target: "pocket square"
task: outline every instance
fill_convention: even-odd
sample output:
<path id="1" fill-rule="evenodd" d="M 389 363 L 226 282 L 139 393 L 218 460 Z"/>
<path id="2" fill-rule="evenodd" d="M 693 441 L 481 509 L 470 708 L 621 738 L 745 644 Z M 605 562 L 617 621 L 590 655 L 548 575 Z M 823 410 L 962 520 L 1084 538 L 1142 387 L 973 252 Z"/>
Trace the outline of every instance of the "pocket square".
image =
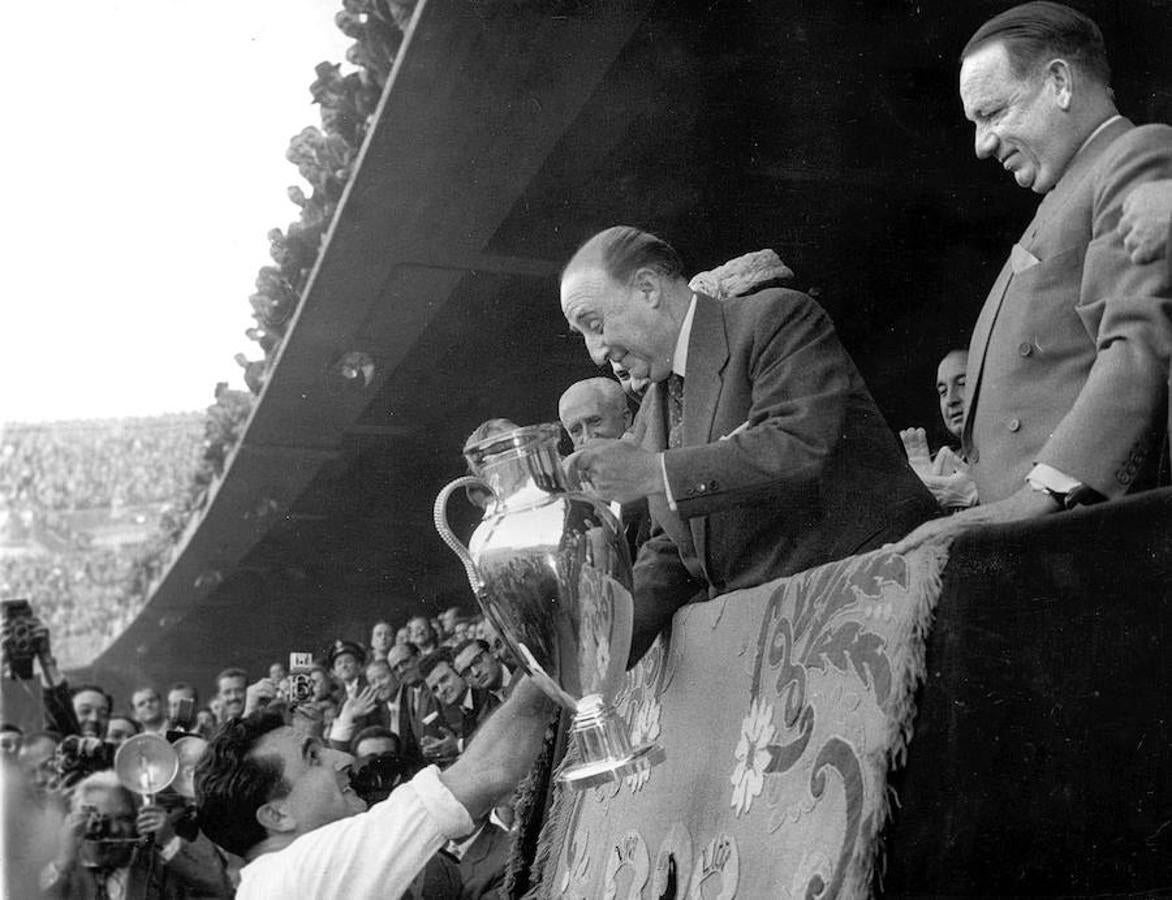
<path id="1" fill-rule="evenodd" d="M 1039 264 L 1040 260 L 1019 244 L 1014 243 L 1011 252 L 1011 267 L 1016 276 Z"/>

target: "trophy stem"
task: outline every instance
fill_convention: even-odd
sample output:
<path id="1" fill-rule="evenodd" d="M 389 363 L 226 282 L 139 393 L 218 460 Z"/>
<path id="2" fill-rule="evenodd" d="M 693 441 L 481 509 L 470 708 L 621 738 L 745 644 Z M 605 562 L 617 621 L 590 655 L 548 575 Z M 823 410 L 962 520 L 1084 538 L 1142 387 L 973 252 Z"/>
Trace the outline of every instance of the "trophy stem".
<path id="1" fill-rule="evenodd" d="M 570 728 L 571 738 L 578 747 L 580 763 L 562 772 L 558 779 L 579 789 L 583 789 L 616 781 L 657 764 L 663 760 L 665 755 L 663 749 L 655 744 L 648 744 L 632 749 L 625 724 L 619 719 L 614 710 L 600 695 L 592 694 L 580 699 Z"/>

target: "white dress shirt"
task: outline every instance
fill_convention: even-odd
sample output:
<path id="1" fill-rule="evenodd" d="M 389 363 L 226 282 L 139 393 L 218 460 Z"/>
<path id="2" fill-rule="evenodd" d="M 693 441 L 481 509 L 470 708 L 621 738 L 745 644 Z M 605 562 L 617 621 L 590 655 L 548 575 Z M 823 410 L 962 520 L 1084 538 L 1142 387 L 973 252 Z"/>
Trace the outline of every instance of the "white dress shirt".
<path id="1" fill-rule="evenodd" d="M 280 851 L 264 854 L 243 868 L 236 900 L 272 900 L 276 898 L 297 898 L 301 900 L 370 900 L 400 897 L 430 858 L 450 840 L 467 834 L 473 827 L 471 816 L 439 779 L 439 770 L 431 765 L 366 812 L 328 824 L 300 837 Z"/>

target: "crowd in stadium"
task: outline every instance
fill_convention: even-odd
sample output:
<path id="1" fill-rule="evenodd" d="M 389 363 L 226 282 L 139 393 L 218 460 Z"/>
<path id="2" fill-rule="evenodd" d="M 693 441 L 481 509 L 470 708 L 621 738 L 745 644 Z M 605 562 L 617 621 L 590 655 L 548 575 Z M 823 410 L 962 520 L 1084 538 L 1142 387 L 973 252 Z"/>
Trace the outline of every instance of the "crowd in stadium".
<path id="1" fill-rule="evenodd" d="M 7 426 L 0 451 L 0 499 L 9 509 L 55 510 L 59 511 L 139 505 L 169 501 L 188 485 L 203 429 L 202 417 L 195 414 L 172 414 L 140 420 L 130 419 L 99 420 Z"/>
<path id="2" fill-rule="evenodd" d="M 350 754 L 354 761 L 348 776 L 353 790 L 368 806 L 386 798 L 393 789 L 432 763 L 444 771 L 455 764 L 485 719 L 505 702 L 519 669 L 501 639 L 481 616 L 467 617 L 452 607 L 434 619 L 418 614 L 396 629 L 386 620 L 372 624 L 368 646 L 341 638 L 313 659 L 274 660 L 264 673 L 229 667 L 220 671 L 209 691 L 188 683 L 141 684 L 127 697 L 115 697 L 99 684 L 69 684 L 52 653 L 53 630 L 38 619 L 30 620 L 44 713 L 44 728 L 27 732 L 8 721 L 0 729 L 0 763 L 4 768 L 5 809 L 25 817 L 29 836 L 60 832 L 63 838 L 27 848 L 40 889 L 69 897 L 87 879 L 85 806 L 114 811 L 106 817 L 133 839 L 153 835 L 163 877 L 180 896 L 232 897 L 243 861 L 224 848 L 234 846 L 231 835 L 221 835 L 212 824 L 205 826 L 216 845 L 194 825 L 190 799 L 165 789 L 154 804 L 136 804 L 112 772 L 116 750 L 127 739 L 147 731 L 175 740 L 187 734 L 207 739 L 224 723 L 266 709 L 294 717 L 300 730 L 328 748 Z M 451 842 L 415 878 L 408 897 L 481 897 L 502 883 L 514 819 L 511 799 L 492 804 L 469 838 Z"/>

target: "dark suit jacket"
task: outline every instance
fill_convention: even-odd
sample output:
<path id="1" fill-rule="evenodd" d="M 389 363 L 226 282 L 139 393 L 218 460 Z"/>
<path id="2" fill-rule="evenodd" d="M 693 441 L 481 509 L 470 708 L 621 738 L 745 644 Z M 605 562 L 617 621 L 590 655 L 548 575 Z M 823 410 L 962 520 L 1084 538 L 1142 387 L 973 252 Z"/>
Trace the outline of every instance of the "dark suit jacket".
<path id="1" fill-rule="evenodd" d="M 771 289 L 721 302 L 699 294 L 688 349 L 684 401 L 683 447 L 665 452 L 667 481 L 678 508 L 673 512 L 662 494 L 649 499 L 656 531 L 642 547 L 635 566 L 636 630 L 631 659 L 636 659 L 673 610 L 703 589 L 710 596 L 752 586 L 881 545 L 939 513 L 930 495 L 908 465 L 898 441 L 885 422 L 824 311 L 808 296 L 789 290 Z M 643 446 L 656 452 L 667 448 L 666 387 L 659 383 L 650 387 L 640 413 Z"/>
<path id="2" fill-rule="evenodd" d="M 463 886 L 460 900 L 477 900 L 484 897 L 497 897 L 499 889 L 503 883 L 511 842 L 510 834 L 493 823 L 488 821 L 458 863 Z"/>
<path id="3" fill-rule="evenodd" d="M 976 324 L 969 349 L 967 380 L 969 405 L 963 445 L 983 504 L 1003 499 L 1018 490 L 1035 462 L 1047 463 L 1110 498 L 1154 484 L 1164 420 L 1172 331 L 1172 295 L 1167 268 L 1160 262 L 1135 266 L 1115 231 L 1125 197 L 1138 183 L 1172 176 L 1172 128 L 1160 125 L 1136 128 L 1124 118 L 1108 126 L 1079 153 L 1053 190 L 1046 196 L 992 288 Z"/>

